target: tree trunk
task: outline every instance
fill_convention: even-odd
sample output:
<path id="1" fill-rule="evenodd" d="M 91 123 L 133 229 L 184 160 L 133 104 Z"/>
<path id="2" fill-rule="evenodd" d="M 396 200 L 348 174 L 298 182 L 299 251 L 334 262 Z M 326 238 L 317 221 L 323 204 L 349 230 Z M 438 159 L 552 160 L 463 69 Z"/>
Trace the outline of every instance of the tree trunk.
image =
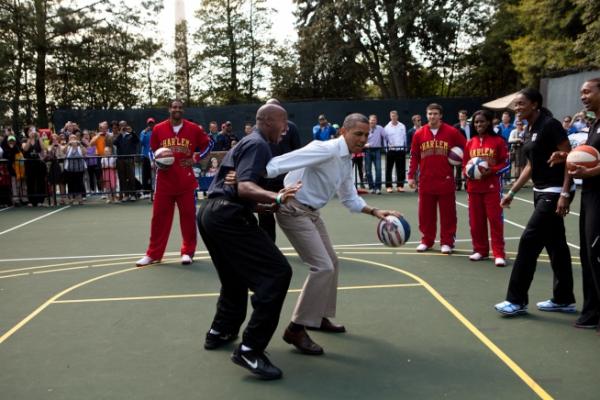
<path id="1" fill-rule="evenodd" d="M 20 130 L 20 108 L 21 86 L 22 73 L 23 69 L 24 49 L 24 44 L 23 35 L 17 33 L 22 30 L 23 19 L 21 17 L 21 10 L 17 8 L 15 3 L 15 19 L 14 23 L 17 41 L 16 51 L 17 49 L 17 61 L 14 78 L 14 95 L 11 103 L 12 117 L 12 125 L 14 133 L 17 134 Z"/>
<path id="2" fill-rule="evenodd" d="M 230 76 L 230 93 L 228 97 L 230 102 L 234 100 L 237 95 L 238 91 L 237 68 L 237 50 L 232 23 L 232 14 L 234 11 L 231 4 L 231 0 L 227 0 L 227 34 L 229 45 Z"/>
<path id="3" fill-rule="evenodd" d="M 34 0 L 35 18 L 35 22 L 36 28 L 34 45 L 36 53 L 35 81 L 37 113 L 37 127 L 47 127 L 48 123 L 46 96 L 46 57 L 48 49 L 48 45 L 46 35 L 46 21 L 47 17 L 46 0 Z"/>

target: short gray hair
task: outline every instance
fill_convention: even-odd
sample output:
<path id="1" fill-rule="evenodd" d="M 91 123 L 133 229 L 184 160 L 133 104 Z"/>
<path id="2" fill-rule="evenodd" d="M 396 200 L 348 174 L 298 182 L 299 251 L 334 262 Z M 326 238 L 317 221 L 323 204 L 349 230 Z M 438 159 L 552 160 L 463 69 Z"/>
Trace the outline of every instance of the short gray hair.
<path id="1" fill-rule="evenodd" d="M 344 121 L 343 126 L 346 130 L 350 129 L 356 126 L 357 124 L 362 123 L 368 124 L 369 123 L 369 119 L 364 115 L 360 113 L 352 113 L 347 116 Z"/>

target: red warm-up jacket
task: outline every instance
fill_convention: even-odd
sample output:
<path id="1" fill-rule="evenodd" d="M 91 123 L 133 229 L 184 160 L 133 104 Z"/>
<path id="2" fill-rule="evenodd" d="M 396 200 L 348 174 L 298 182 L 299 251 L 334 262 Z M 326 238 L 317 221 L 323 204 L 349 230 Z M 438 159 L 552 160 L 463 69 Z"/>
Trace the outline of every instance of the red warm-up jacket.
<path id="1" fill-rule="evenodd" d="M 174 164 L 167 169 L 159 169 L 157 173 L 157 183 L 156 191 L 165 191 L 168 193 L 178 193 L 195 189 L 198 184 L 192 169 L 193 162 L 192 157 L 195 151 L 203 153 L 210 150 L 211 142 L 209 138 L 201 127 L 187 120 L 183 120 L 183 125 L 176 135 L 169 119 L 157 124 L 153 129 L 150 140 L 150 146 L 153 152 L 162 147 L 167 147 L 173 152 L 175 159 Z"/>
<path id="2" fill-rule="evenodd" d="M 454 167 L 448 163 L 448 153 L 451 148 L 457 146 L 461 148 L 465 147 L 466 141 L 465 137 L 455 128 L 447 124 L 442 122 L 435 137 L 428 124 L 425 125 L 416 131 L 412 140 L 410 165 L 408 175 L 408 179 L 414 179 L 418 166 L 419 170 L 419 190 L 422 193 L 437 194 L 444 194 L 456 191 L 454 176 Z"/>
<path id="3" fill-rule="evenodd" d="M 484 134 L 483 136 L 475 136 L 468 141 L 465 148 L 463 160 L 463 174 L 468 161 L 472 158 L 479 157 L 483 159 L 487 162 L 492 173 L 479 180 L 467 179 L 467 191 L 474 193 L 499 192 L 501 188 L 501 176 L 497 173 L 508 165 L 508 149 L 505 140 L 499 135 Z"/>

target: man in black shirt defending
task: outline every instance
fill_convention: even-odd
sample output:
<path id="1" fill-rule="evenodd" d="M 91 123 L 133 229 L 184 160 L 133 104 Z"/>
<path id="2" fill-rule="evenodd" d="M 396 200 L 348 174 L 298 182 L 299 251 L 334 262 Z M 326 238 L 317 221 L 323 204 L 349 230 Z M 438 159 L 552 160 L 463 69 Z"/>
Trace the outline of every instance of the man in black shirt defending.
<path id="1" fill-rule="evenodd" d="M 236 339 L 241 325 L 246 317 L 248 290 L 253 292 L 251 299 L 254 310 L 243 334 L 242 342 L 232 354 L 232 361 L 264 379 L 279 379 L 282 375 L 281 370 L 272 364 L 264 352 L 278 324 L 281 309 L 288 289 L 292 273 L 289 263 L 265 231 L 259 227 L 253 212 L 260 207 L 278 206 L 294 196 L 301 184 L 283 189 L 279 193 L 264 190 L 266 165 L 272 157 L 269 143 L 277 143 L 287 126 L 287 112 L 276 104 L 267 104 L 258 109 L 256 117 L 256 130 L 242 139 L 235 147 L 226 154 L 208 192 L 208 199 L 202 206 L 197 215 L 199 231 L 217 271 L 222 285 L 216 313 L 205 342 L 205 349 L 212 350 Z M 238 186 L 225 184 L 225 177 L 229 171 L 236 171 Z"/>

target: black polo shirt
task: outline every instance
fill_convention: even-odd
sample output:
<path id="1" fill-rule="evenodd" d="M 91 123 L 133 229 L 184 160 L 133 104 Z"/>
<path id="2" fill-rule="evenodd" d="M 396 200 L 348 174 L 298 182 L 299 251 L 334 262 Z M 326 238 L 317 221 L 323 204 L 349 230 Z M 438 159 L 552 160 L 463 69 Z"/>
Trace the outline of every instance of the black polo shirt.
<path id="1" fill-rule="evenodd" d="M 542 113 L 535 122 L 528 130 L 523 150 L 532 167 L 532 178 L 535 188 L 540 189 L 545 189 L 551 187 L 563 187 L 565 163 L 557 164 L 552 167 L 547 162 L 553 152 L 558 151 L 558 145 L 568 140 L 567 135 L 561 123 L 557 120 L 548 115 Z"/>
<path id="2" fill-rule="evenodd" d="M 586 144 L 594 147 L 600 151 L 600 117 L 594 121 L 592 126 L 590 127 L 588 137 Z M 590 191 L 594 190 L 596 191 L 600 191 L 600 176 L 597 176 L 589 178 L 583 179 L 582 191 Z"/>
<path id="3" fill-rule="evenodd" d="M 225 155 L 215 177 L 212 182 L 208 190 L 208 198 L 224 197 L 229 200 L 240 204 L 253 210 L 257 203 L 239 197 L 235 186 L 231 185 L 224 185 L 225 177 L 229 171 L 236 170 L 236 178 L 238 182 L 250 181 L 264 187 L 266 181 L 265 177 L 266 165 L 271 160 L 272 156 L 269 144 L 266 139 L 259 131 L 255 130 L 250 134 L 241 139 L 239 143 Z"/>

